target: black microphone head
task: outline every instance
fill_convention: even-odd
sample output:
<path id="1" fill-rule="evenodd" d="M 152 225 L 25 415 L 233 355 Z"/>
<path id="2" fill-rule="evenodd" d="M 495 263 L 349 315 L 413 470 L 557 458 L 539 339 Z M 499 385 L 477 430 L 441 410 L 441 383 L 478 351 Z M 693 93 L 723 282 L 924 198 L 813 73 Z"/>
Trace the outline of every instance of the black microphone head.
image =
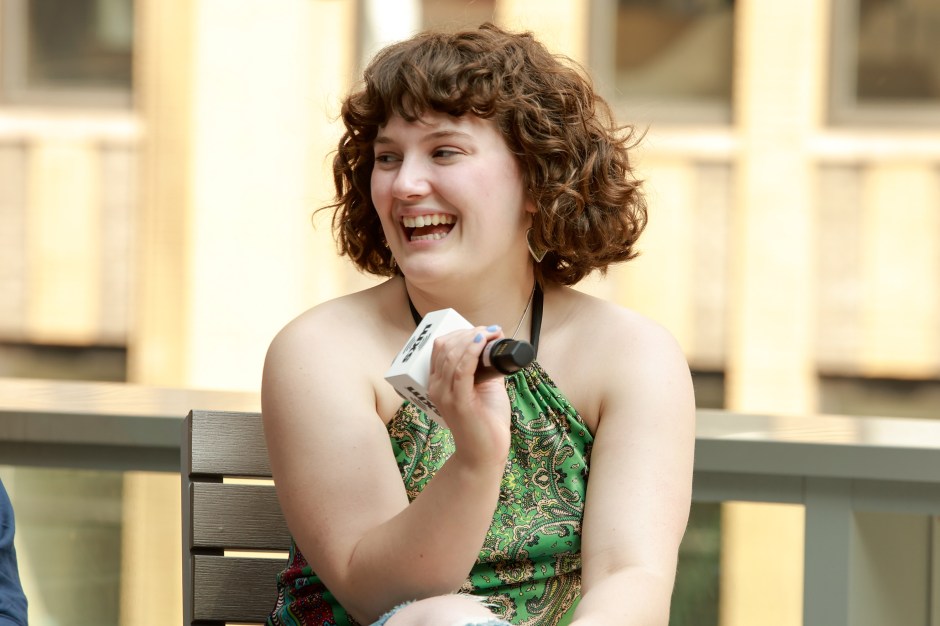
<path id="1" fill-rule="evenodd" d="M 498 371 L 506 375 L 514 373 L 530 364 L 535 356 L 534 348 L 529 342 L 510 339 L 497 340 L 489 349 L 488 360 L 490 365 Z"/>

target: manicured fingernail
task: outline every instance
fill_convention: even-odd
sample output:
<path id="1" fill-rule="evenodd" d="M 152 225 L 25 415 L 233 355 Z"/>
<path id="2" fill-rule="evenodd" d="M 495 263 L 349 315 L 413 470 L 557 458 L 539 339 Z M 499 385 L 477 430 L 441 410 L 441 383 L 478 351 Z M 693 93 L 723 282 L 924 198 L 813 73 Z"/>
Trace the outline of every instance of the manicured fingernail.
<path id="1" fill-rule="evenodd" d="M 499 325 L 490 325 L 492 326 L 488 326 L 486 330 L 489 332 L 495 332 L 501 329 Z"/>
<path id="2" fill-rule="evenodd" d="M 482 341 L 483 339 L 483 335 L 481 334 L 477 334 L 474 338 L 474 343 L 478 343 Z"/>

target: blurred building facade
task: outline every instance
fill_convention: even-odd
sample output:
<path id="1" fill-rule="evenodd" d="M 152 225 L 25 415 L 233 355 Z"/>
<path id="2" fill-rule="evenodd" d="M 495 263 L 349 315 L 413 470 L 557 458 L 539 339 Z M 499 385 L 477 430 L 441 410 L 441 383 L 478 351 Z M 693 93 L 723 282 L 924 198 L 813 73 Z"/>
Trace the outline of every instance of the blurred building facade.
<path id="1" fill-rule="evenodd" d="M 266 344 L 285 322 L 317 302 L 373 283 L 336 256 L 326 214 L 311 215 L 332 196 L 329 156 L 339 135 L 338 103 L 366 58 L 382 44 L 426 27 L 453 28 L 489 21 L 534 32 L 552 48 L 585 64 L 621 120 L 646 131 L 636 161 L 649 193 L 651 225 L 641 241 L 642 256 L 581 288 L 639 310 L 667 325 L 680 339 L 695 373 L 702 404 L 746 412 L 793 414 L 840 413 L 940 418 L 940 7 L 932 0 L 790 0 L 224 0 L 0 0 L 0 376 L 120 380 L 170 386 L 257 390 Z M 155 475 L 93 475 L 0 468 L 17 506 L 24 577 L 32 590 L 32 624 L 162 624 L 180 622 L 178 477 Z M 800 509 L 780 506 L 726 505 L 721 511 L 722 551 L 717 615 L 688 623 L 800 624 Z M 55 554 L 76 571 L 97 554 L 101 567 L 81 581 L 43 582 L 42 564 Z M 33 492 L 75 496 L 55 525 Z M 937 535 L 937 520 L 924 520 L 915 532 Z M 69 533 L 81 527 L 83 552 Z M 57 593 L 71 598 L 65 605 L 46 599 Z"/>

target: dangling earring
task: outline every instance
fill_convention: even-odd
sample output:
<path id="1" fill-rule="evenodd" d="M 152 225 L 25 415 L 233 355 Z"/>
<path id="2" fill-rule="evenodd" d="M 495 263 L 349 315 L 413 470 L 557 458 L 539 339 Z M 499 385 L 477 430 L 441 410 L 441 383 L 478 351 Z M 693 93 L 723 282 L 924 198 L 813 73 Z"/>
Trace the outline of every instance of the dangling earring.
<path id="1" fill-rule="evenodd" d="M 531 255 L 536 262 L 540 264 L 547 254 L 548 250 L 542 250 L 538 248 L 535 245 L 532 240 L 532 233 L 533 229 L 530 227 L 526 232 L 526 239 L 528 248 Z"/>

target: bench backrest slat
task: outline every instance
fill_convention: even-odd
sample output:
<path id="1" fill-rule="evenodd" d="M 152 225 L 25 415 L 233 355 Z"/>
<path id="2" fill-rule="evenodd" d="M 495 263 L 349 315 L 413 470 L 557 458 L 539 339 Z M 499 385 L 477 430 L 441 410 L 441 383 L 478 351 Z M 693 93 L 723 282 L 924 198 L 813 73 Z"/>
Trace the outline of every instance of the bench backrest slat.
<path id="1" fill-rule="evenodd" d="M 191 446 L 191 463 L 188 473 L 196 475 L 221 476 L 235 476 L 271 478 L 271 471 L 264 441 L 263 430 L 260 414 L 254 413 L 210 411 L 194 411 L 190 413 L 194 418 L 190 426 Z"/>
<path id="2" fill-rule="evenodd" d="M 276 597 L 276 576 L 285 566 L 285 558 L 272 558 L 271 552 L 286 552 L 290 546 L 290 535 L 279 506 L 273 484 L 269 482 L 231 483 L 222 481 L 228 478 L 271 479 L 271 473 L 267 457 L 260 414 L 193 410 L 185 419 L 181 448 L 184 622 L 186 626 L 216 626 L 227 622 L 262 623 L 275 605 Z M 225 556 L 226 551 L 239 551 L 238 556 Z"/>
<path id="3" fill-rule="evenodd" d="M 273 581 L 284 566 L 283 560 L 195 555 L 193 563 L 193 586 L 198 592 L 198 601 L 194 608 L 194 618 L 197 623 L 254 622 L 262 623 L 274 606 L 275 595 L 271 593 L 256 593 L 243 591 L 254 589 L 273 589 Z"/>
<path id="4" fill-rule="evenodd" d="M 194 548 L 217 548 L 231 550 L 256 550 L 289 551 L 291 538 L 279 506 L 273 485 L 249 485 L 194 482 L 192 499 L 193 505 L 192 540 Z"/>

